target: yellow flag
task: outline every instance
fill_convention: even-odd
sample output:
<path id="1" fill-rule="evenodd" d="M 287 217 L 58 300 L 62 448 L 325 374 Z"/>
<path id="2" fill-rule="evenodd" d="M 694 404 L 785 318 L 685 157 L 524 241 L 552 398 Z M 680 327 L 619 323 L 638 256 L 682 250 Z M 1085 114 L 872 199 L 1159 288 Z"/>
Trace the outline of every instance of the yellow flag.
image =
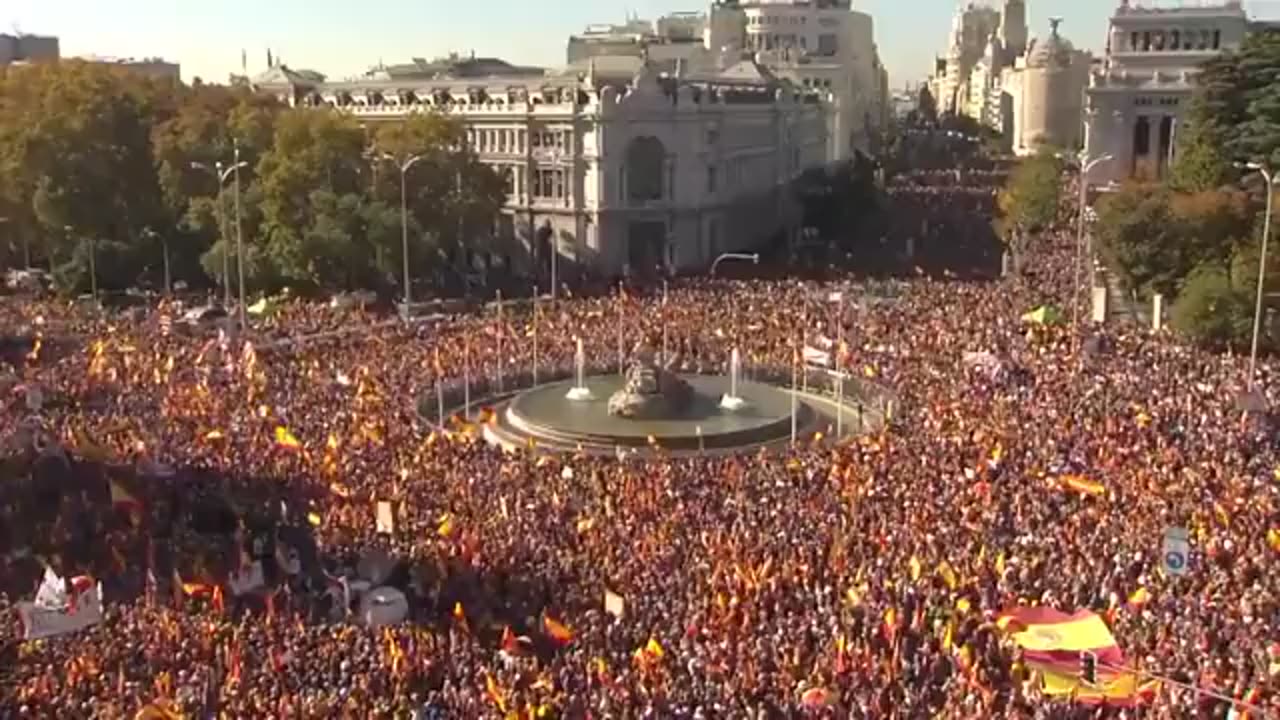
<path id="1" fill-rule="evenodd" d="M 439 518 L 437 532 L 440 537 L 450 537 L 454 530 L 454 521 L 452 513 L 445 513 Z"/>
<path id="2" fill-rule="evenodd" d="M 922 572 L 921 564 L 918 558 L 914 555 L 910 558 L 909 563 L 910 577 L 913 582 L 918 580 Z"/>
<path id="3" fill-rule="evenodd" d="M 998 553 L 995 563 L 995 569 L 998 576 L 1003 577 L 1005 570 L 1005 553 L 1002 551 Z"/>
<path id="4" fill-rule="evenodd" d="M 955 590 L 958 584 L 958 579 L 956 574 L 949 562 L 944 560 L 937 566 L 937 572 L 942 578 L 950 590 Z"/>

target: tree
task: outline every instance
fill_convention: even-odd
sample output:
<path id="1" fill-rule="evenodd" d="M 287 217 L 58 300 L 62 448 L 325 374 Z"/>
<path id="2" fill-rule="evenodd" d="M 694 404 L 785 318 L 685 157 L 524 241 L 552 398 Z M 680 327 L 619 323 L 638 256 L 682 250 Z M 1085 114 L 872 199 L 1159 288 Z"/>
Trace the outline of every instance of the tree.
<path id="1" fill-rule="evenodd" d="M 1234 179 L 1231 163 L 1238 160 L 1264 161 L 1275 167 L 1280 164 L 1280 32 L 1267 30 L 1249 34 L 1238 51 L 1225 53 L 1205 63 L 1196 79 L 1197 87 L 1182 127 L 1172 179 L 1177 189 L 1191 191 L 1211 189 Z"/>
<path id="2" fill-rule="evenodd" d="M 1055 220 L 1059 208 L 1062 180 L 1062 163 L 1056 156 L 1048 153 L 1041 153 L 1021 162 L 1010 175 L 1005 186 L 998 194 L 996 228 L 997 234 L 1007 239 L 1016 258 L 1023 253 L 1028 237 L 1047 227 Z"/>
<path id="3" fill-rule="evenodd" d="M 1097 243 L 1104 260 L 1112 268 L 1123 287 L 1144 293 L 1155 291 L 1173 297 L 1178 284 L 1190 269 L 1175 231 L 1170 192 L 1162 187 L 1133 183 L 1103 198 L 1098 205 L 1098 220 L 1094 225 Z"/>
<path id="4" fill-rule="evenodd" d="M 1192 271 L 1171 310 L 1171 321 L 1174 328 L 1201 343 L 1217 347 L 1244 344 L 1250 338 L 1253 309 L 1250 293 L 1234 285 L 1228 272 L 1217 264 L 1202 264 Z"/>

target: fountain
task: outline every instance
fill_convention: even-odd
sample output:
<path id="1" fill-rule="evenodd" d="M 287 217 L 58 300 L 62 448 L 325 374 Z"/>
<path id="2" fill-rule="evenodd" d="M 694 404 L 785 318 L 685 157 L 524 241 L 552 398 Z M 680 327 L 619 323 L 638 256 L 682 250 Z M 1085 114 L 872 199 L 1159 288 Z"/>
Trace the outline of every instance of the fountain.
<path id="1" fill-rule="evenodd" d="M 567 399 L 573 401 L 588 401 L 593 399 L 593 395 L 590 389 L 585 385 L 585 355 L 582 338 L 578 338 L 576 342 L 575 360 L 576 370 L 576 385 L 570 389 L 566 395 Z"/>
<path id="2" fill-rule="evenodd" d="M 728 393 L 722 396 L 720 403 L 720 408 L 727 411 L 732 412 L 739 410 L 747 403 L 738 393 L 738 388 L 741 366 L 739 349 L 735 347 L 731 350 L 729 373 L 730 388 Z"/>

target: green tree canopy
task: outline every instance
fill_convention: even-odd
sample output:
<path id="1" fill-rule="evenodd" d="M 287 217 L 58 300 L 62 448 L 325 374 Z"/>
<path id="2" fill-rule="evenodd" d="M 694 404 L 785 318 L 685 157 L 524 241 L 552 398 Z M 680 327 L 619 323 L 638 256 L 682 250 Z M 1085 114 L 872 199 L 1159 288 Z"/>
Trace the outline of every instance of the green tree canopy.
<path id="1" fill-rule="evenodd" d="M 191 86 L 152 80 L 111 65 L 72 61 L 0 69 L 0 218 L 0 261 L 10 267 L 23 248 L 30 247 L 34 262 L 54 269 L 67 290 L 87 288 L 90 250 L 96 260 L 98 286 L 109 289 L 147 283 L 158 287 L 167 258 L 174 279 L 234 284 L 236 233 L 239 226 L 244 244 L 246 289 L 264 291 L 285 283 L 303 288 L 343 288 L 393 282 L 400 262 L 399 170 L 380 156 L 424 155 L 407 176 L 414 272 L 427 273 L 440 269 L 443 244 L 452 252 L 483 245 L 505 200 L 507 182 L 468 150 L 461 125 L 439 114 L 422 114 L 369 129 L 331 109 L 287 108 L 244 87 Z M 220 185 L 215 166 L 231 169 L 237 157 L 245 165 Z"/>

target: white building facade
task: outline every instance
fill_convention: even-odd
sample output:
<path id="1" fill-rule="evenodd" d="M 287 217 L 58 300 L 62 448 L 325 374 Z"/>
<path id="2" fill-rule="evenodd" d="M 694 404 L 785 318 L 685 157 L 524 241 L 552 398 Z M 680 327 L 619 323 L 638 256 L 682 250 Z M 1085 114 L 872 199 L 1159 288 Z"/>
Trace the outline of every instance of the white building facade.
<path id="1" fill-rule="evenodd" d="M 1085 109 L 1086 150 L 1090 158 L 1110 154 L 1113 160 L 1101 164 L 1092 171 L 1091 181 L 1100 183 L 1117 182 L 1130 178 L 1159 179 L 1166 174 L 1174 158 L 1178 128 L 1194 89 L 1194 77 L 1201 65 L 1222 52 L 1239 48 L 1248 33 L 1249 21 L 1240 1 L 1230 0 L 1172 7 L 1144 7 L 1122 0 L 1110 20 L 1105 61 L 1090 77 Z"/>
<path id="2" fill-rule="evenodd" d="M 599 76 L 591 63 L 583 75 L 499 76 L 321 82 L 279 66 L 253 81 L 256 88 L 295 105 L 330 107 L 370 123 L 393 122 L 412 113 L 436 112 L 461 120 L 477 157 L 507 178 L 508 201 L 498 226 L 487 238 L 462 238 L 472 246 L 480 239 L 513 264 L 541 274 L 555 252 L 563 278 L 578 270 L 603 274 L 706 267 L 720 252 L 748 249 L 778 232 L 794 232 L 800 218 L 789 193 L 789 182 L 802 171 L 826 162 L 828 104 L 818 93 L 794 87 L 748 60 L 714 73 L 663 74 L 641 57 L 634 75 L 621 81 Z"/>

